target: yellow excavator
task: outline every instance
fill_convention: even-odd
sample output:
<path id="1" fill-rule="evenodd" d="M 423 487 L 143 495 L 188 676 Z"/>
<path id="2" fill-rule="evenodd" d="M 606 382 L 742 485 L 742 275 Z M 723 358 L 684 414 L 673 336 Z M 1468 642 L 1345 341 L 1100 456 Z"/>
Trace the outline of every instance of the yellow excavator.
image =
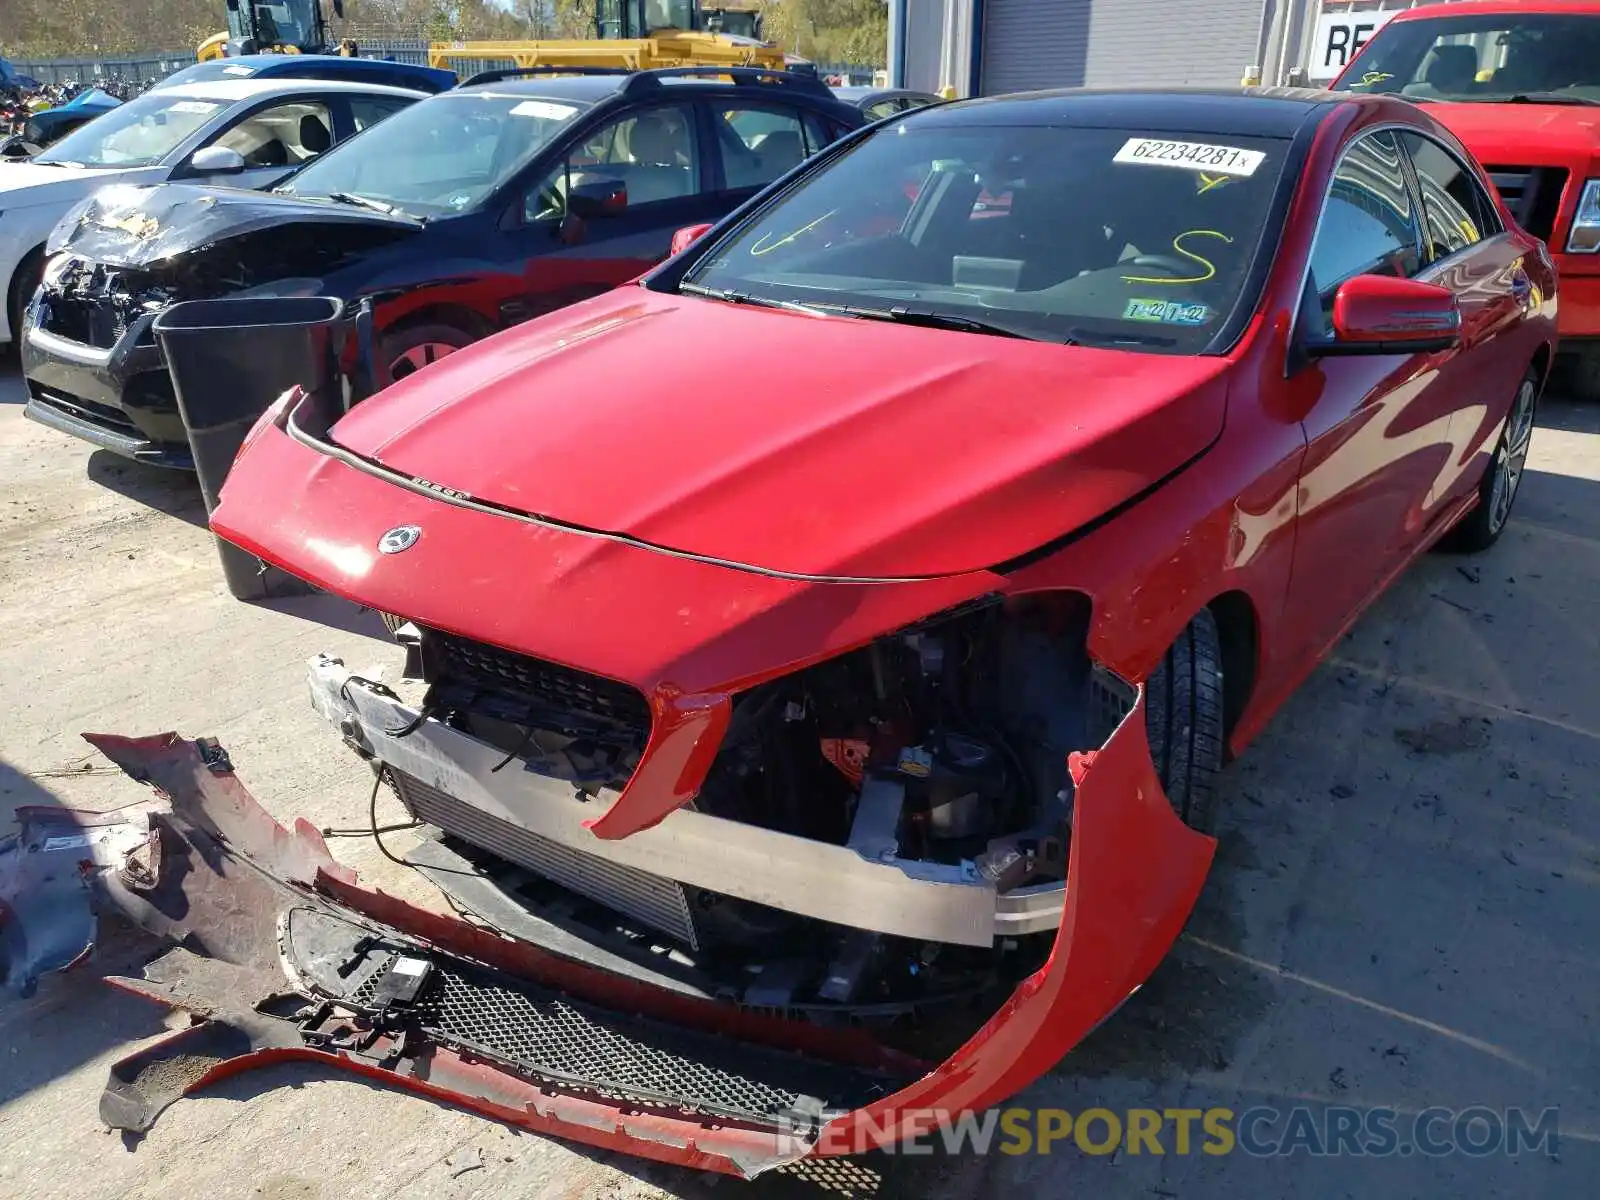
<path id="1" fill-rule="evenodd" d="M 227 0 L 227 30 L 214 35 L 200 44 L 197 56 L 201 62 L 241 55 L 264 53 L 311 54 L 332 52 L 334 48 L 328 22 L 320 0 Z M 343 18 L 343 0 L 331 0 L 333 15 Z"/>
<path id="2" fill-rule="evenodd" d="M 485 70 L 538 67 L 613 67 L 635 70 L 680 66 L 750 66 L 779 70 L 809 67 L 807 63 L 788 59 L 780 48 L 759 38 L 760 20 L 756 4 L 729 0 L 704 6 L 697 0 L 597 0 L 593 39 L 434 43 L 429 50 L 429 66 L 456 71 L 463 79 Z"/>

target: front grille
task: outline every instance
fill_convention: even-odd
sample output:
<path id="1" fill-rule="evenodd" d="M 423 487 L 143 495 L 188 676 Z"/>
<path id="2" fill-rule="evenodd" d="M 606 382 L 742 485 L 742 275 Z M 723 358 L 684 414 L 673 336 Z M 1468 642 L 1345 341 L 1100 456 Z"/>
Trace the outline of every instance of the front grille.
<path id="1" fill-rule="evenodd" d="M 1560 210 L 1561 198 L 1570 173 L 1564 167 L 1490 166 L 1488 170 L 1494 185 L 1519 225 L 1526 231 L 1543 240 L 1548 240 L 1552 233 Z"/>
<path id="2" fill-rule="evenodd" d="M 633 736 L 642 745 L 650 730 L 650 711 L 644 696 L 627 684 L 430 629 L 424 633 L 424 657 L 431 667 L 430 680 L 436 684 L 493 693 L 525 705 L 531 718 L 574 720 L 583 726 L 597 722 Z"/>
<path id="3" fill-rule="evenodd" d="M 30 396 L 35 402 L 55 409 L 67 415 L 122 435 L 143 439 L 145 435 L 122 410 L 40 385 L 35 381 L 29 380 Z"/>
<path id="4" fill-rule="evenodd" d="M 485 1054 L 544 1077 L 586 1085 L 609 1097 L 646 1102 L 770 1124 L 790 1115 L 851 1106 L 878 1090 L 864 1076 L 764 1049 L 575 1003 L 552 991 L 458 965 L 435 962 L 433 976 L 416 1002 L 421 1026 L 448 1043 Z M 357 1007 L 368 1007 L 389 963 L 370 974 L 350 1000 Z"/>
<path id="5" fill-rule="evenodd" d="M 39 311 L 39 325 L 44 330 L 74 343 L 99 349 L 111 349 L 127 330 L 127 321 L 106 301 L 47 292 Z"/>
<path id="6" fill-rule="evenodd" d="M 546 838 L 481 811 L 407 774 L 391 771 L 398 792 L 407 809 L 419 819 L 671 937 L 693 949 L 699 949 L 685 891 L 679 883 L 564 847 Z"/>

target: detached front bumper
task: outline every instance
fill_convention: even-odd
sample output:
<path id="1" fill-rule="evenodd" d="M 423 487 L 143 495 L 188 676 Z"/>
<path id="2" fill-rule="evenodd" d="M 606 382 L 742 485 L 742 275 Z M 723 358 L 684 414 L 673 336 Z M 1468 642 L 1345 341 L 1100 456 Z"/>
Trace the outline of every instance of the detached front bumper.
<path id="1" fill-rule="evenodd" d="M 289 1059 L 310 1060 L 395 1084 L 539 1132 L 667 1162 L 749 1177 L 806 1156 L 858 1153 L 910 1137 L 964 1112 L 988 1108 L 1038 1078 L 1122 1004 L 1165 956 L 1199 894 L 1215 844 L 1178 821 L 1156 780 L 1147 746 L 1142 697 L 1101 750 L 1072 757 L 1076 799 L 1059 931 L 1051 956 L 949 1060 L 933 1069 L 877 1045 L 863 1033 L 790 1021 L 620 975 L 401 901 L 361 884 L 304 821 L 282 827 L 246 791 L 218 746 L 175 737 L 89 739 L 135 779 L 153 785 L 171 805 L 147 805 L 119 821 L 69 813 L 53 818 L 82 825 L 0 843 L 0 926 L 14 935 L 0 946 L 0 987 L 83 961 L 88 952 L 76 911 L 118 912 L 175 943 L 206 946 L 211 958 L 176 948 L 117 986 L 192 1014 L 197 1024 L 146 1047 L 113 1066 L 100 1115 L 111 1126 L 141 1133 L 179 1096 L 234 1073 Z M 48 927 L 56 950 L 22 957 L 5 949 Z M 432 785 L 462 787 L 442 762 Z"/>
<path id="2" fill-rule="evenodd" d="M 22 364 L 28 387 L 27 416 L 60 431 L 132 459 L 174 469 L 194 470 L 188 439 L 162 355 L 151 334 L 153 314 L 135 320 L 109 349 L 86 345 L 39 327 L 34 320 L 27 323 L 22 341 Z"/>

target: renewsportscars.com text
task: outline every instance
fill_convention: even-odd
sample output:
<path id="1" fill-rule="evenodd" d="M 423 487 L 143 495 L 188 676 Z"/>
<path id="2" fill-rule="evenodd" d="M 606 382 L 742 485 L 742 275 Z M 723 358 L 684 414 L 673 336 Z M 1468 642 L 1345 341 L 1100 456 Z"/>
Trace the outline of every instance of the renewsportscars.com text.
<path id="1" fill-rule="evenodd" d="M 913 1127 L 921 1132 L 884 1146 L 884 1152 L 907 1155 L 928 1154 L 1025 1155 L 1073 1152 L 1091 1155 L 1223 1155 L 1333 1157 L 1541 1155 L 1554 1158 L 1559 1152 L 1559 1111 L 1553 1107 L 1542 1110 L 1432 1107 L 1413 1113 L 1387 1108 L 1257 1106 L 1241 1110 L 1220 1107 L 1112 1110 L 1101 1106 L 1082 1110 L 1010 1108 L 955 1115 L 942 1112 L 893 1113 L 869 1128 L 825 1127 L 815 1149 L 821 1154 L 852 1154 L 867 1149 L 870 1131 Z"/>

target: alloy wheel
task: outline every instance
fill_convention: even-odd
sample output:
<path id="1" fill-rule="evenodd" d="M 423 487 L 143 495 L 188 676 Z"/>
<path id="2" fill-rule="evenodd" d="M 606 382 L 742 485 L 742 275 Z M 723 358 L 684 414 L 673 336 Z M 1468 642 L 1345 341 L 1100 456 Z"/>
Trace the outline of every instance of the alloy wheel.
<path id="1" fill-rule="evenodd" d="M 1524 379 L 1520 387 L 1507 420 L 1506 429 L 1496 453 L 1495 474 L 1490 501 L 1490 530 L 1497 533 L 1507 521 L 1518 489 L 1529 451 L 1534 425 L 1536 385 L 1532 379 Z"/>
<path id="2" fill-rule="evenodd" d="M 444 342 L 430 341 L 410 347 L 394 359 L 390 365 L 390 376 L 397 381 L 453 352 L 457 347 Z"/>

